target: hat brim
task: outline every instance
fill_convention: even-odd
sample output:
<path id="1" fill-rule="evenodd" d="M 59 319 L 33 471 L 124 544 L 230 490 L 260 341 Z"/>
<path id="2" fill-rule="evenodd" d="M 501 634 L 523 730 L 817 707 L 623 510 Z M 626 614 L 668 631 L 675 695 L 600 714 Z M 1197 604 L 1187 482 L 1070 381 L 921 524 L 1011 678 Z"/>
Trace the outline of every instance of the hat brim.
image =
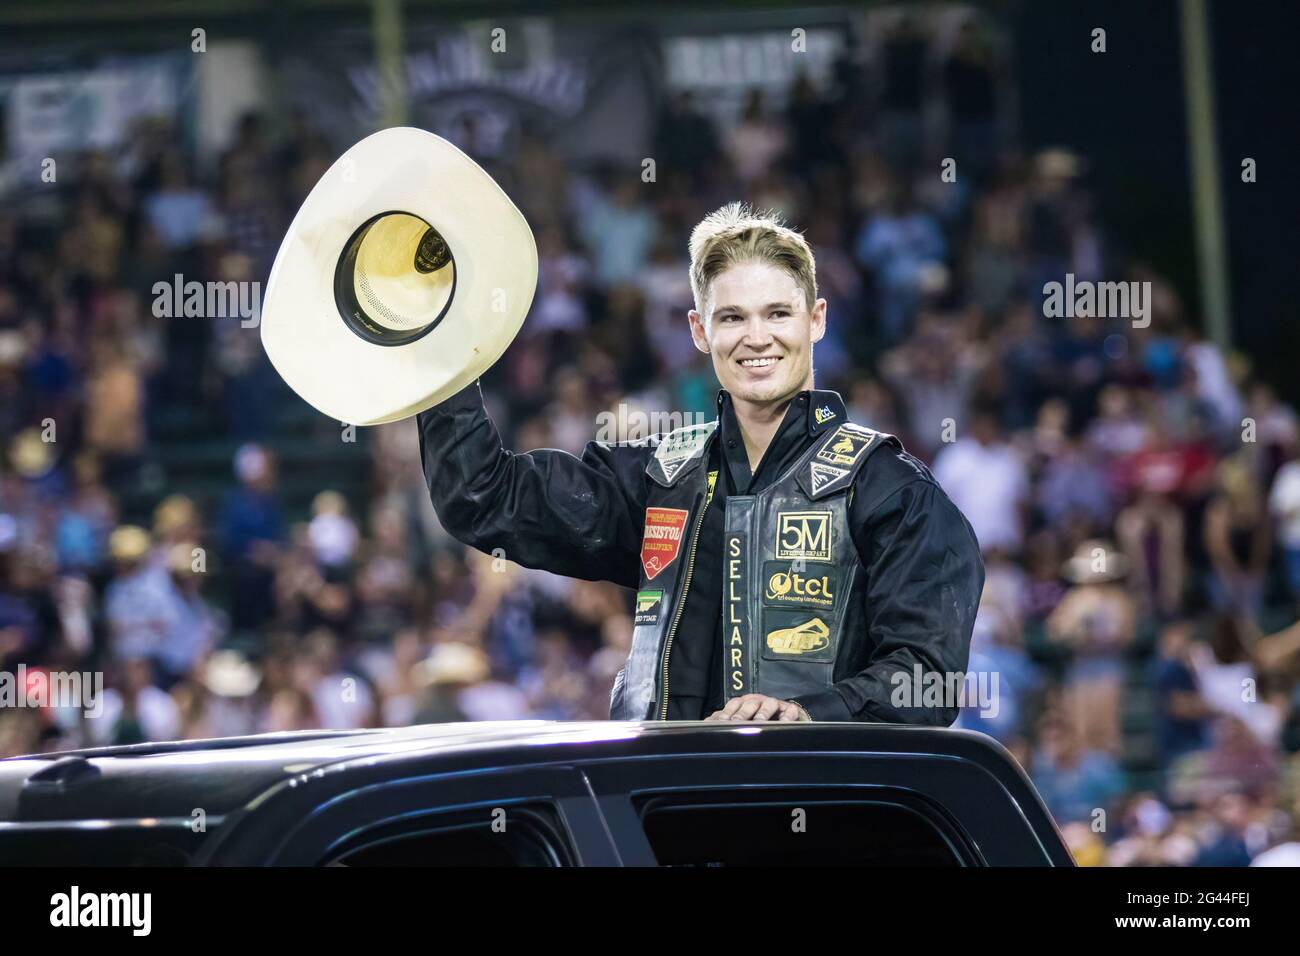
<path id="1" fill-rule="evenodd" d="M 308 195 L 285 236 L 270 274 L 261 312 L 261 338 L 271 363 L 294 391 L 317 410 L 346 424 L 375 425 L 407 418 L 437 404 L 474 381 L 500 357 L 517 334 L 530 307 L 537 283 L 538 263 L 534 237 L 523 215 L 484 169 L 451 143 L 424 130 L 397 126 L 362 139 L 338 159 Z M 409 213 L 426 221 L 444 237 L 455 261 L 456 291 L 443 319 L 426 335 L 403 345 L 380 345 L 365 340 L 350 329 L 339 314 L 334 291 L 335 270 L 347 243 L 363 223 L 390 211 Z"/>

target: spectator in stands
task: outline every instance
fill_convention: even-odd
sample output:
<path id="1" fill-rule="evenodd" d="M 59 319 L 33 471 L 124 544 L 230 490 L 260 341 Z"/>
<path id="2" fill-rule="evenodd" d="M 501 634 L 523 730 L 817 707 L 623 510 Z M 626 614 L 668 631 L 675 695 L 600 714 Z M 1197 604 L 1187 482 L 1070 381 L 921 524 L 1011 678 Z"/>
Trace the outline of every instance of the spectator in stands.
<path id="1" fill-rule="evenodd" d="M 178 707 L 170 695 L 158 687 L 154 679 L 153 662 L 148 656 L 126 656 L 119 659 L 120 676 L 103 692 L 103 714 L 88 720 L 91 742 L 96 745 L 118 745 L 171 740 L 179 738 L 181 726 Z"/>
<path id="2" fill-rule="evenodd" d="M 1100 810 L 1108 810 L 1111 803 L 1123 790 L 1124 778 L 1114 759 L 1105 751 L 1091 746 L 1091 742 L 1081 737 L 1070 720 L 1059 719 L 1048 715 L 1040 728 L 1040 745 L 1033 755 L 1031 776 L 1049 810 L 1059 824 L 1077 821 L 1092 823 Z"/>
<path id="3" fill-rule="evenodd" d="M 972 417 L 969 433 L 943 449 L 935 459 L 934 474 L 945 491 L 969 521 L 984 552 L 999 551 L 1018 555 L 1023 542 L 1023 517 L 1030 489 L 1026 469 L 1017 450 L 1004 440 L 994 409 L 983 406 L 976 409 Z"/>
<path id="4" fill-rule="evenodd" d="M 151 545 L 149 533 L 139 526 L 123 525 L 113 532 L 109 540 L 109 551 L 113 564 L 113 574 L 105 594 L 105 614 L 109 627 L 110 654 L 118 660 L 137 659 L 158 660 L 163 652 L 163 645 L 177 624 L 177 596 L 165 572 L 147 560 Z"/>
<path id="5" fill-rule="evenodd" d="M 749 90 L 739 121 L 724 132 L 722 140 L 725 151 L 742 183 L 747 185 L 766 175 L 769 170 L 782 156 L 788 145 L 788 131 L 784 124 L 775 119 L 768 111 L 763 91 L 759 86 Z"/>
<path id="6" fill-rule="evenodd" d="M 1194 626 L 1191 621 L 1179 620 L 1166 625 L 1160 634 L 1157 657 L 1154 663 L 1154 680 L 1157 691 L 1158 720 L 1157 729 L 1161 765 L 1167 767 L 1181 756 L 1208 747 L 1210 723 L 1215 711 L 1200 694 L 1197 678 L 1189 657 L 1189 652 L 1193 639 Z"/>
<path id="7" fill-rule="evenodd" d="M 1216 608 L 1253 618 L 1258 615 L 1262 603 L 1265 577 L 1270 564 L 1273 537 L 1263 494 L 1246 464 L 1229 458 L 1217 467 L 1217 492 L 1207 505 L 1204 526 L 1205 548 L 1210 560 L 1209 593 Z"/>
<path id="8" fill-rule="evenodd" d="M 905 335 L 920 303 L 923 286 L 932 273 L 943 266 L 946 254 L 946 243 L 936 218 L 916 205 L 910 186 L 905 179 L 896 182 L 890 205 L 867 222 L 859 234 L 856 247 L 856 260 L 872 272 L 878 292 L 878 311 L 882 332 L 887 341 L 897 341 Z"/>
<path id="9" fill-rule="evenodd" d="M 87 448 L 97 454 L 103 465 L 106 477 L 111 483 L 132 473 L 138 466 L 145 439 L 144 408 L 144 384 L 139 363 L 130 356 L 119 341 L 104 336 L 91 343 L 91 369 L 88 377 L 85 410 L 85 439 Z"/>
<path id="10" fill-rule="evenodd" d="M 1277 535 L 1282 555 L 1285 578 L 1295 607 L 1300 610 L 1300 457 L 1293 457 L 1278 469 L 1267 501 L 1273 519 L 1277 524 Z"/>
<path id="11" fill-rule="evenodd" d="M 191 246 L 213 229 L 214 207 L 207 194 L 191 185 L 185 159 L 178 151 L 170 150 L 162 156 L 159 166 L 159 184 L 157 190 L 145 198 L 143 206 L 145 218 L 167 247 L 174 250 Z"/>
<path id="12" fill-rule="evenodd" d="M 158 651 L 159 685 L 168 690 L 177 680 L 190 674 L 223 637 L 223 624 L 201 593 L 207 572 L 205 552 L 192 541 L 183 541 L 171 545 L 167 556 L 166 573 L 173 592 L 170 617 L 171 625 Z"/>
<path id="13" fill-rule="evenodd" d="M 654 152 L 661 167 L 679 174 L 685 173 L 692 181 L 720 155 L 717 135 L 711 120 L 696 109 L 692 92 L 688 88 L 675 93 L 653 134 Z"/>
<path id="14" fill-rule="evenodd" d="M 273 603 L 272 590 L 275 568 L 284 540 L 283 518 L 275 490 L 275 466 L 270 454 L 258 445 L 243 445 L 235 455 L 235 472 L 241 486 L 226 499 L 222 515 L 221 530 L 222 559 L 230 564 L 232 593 L 232 625 L 233 629 L 255 628 L 270 617 Z"/>
<path id="15" fill-rule="evenodd" d="M 641 180 L 633 175 L 616 178 L 609 197 L 601 190 L 593 188 L 577 193 L 580 204 L 577 214 L 580 232 L 594 265 L 596 278 L 605 286 L 613 286 L 621 283 L 636 284 L 647 262 L 657 236 L 658 224 L 651 208 L 645 204 Z"/>
<path id="16" fill-rule="evenodd" d="M 1165 491 L 1166 483 L 1152 471 L 1145 471 L 1140 479 L 1142 483 L 1134 502 L 1120 512 L 1116 522 L 1116 535 L 1131 572 L 1131 588 L 1144 612 L 1168 616 L 1175 614 L 1183 599 L 1186 574 L 1185 543 L 1185 521 L 1183 512 Z"/>
<path id="17" fill-rule="evenodd" d="M 1047 635 L 1070 652 L 1070 660 L 1062 690 L 1063 720 L 1068 722 L 1079 739 L 1098 750 L 1115 756 L 1120 752 L 1120 696 L 1124 674 L 1124 653 L 1135 637 L 1136 615 L 1133 601 L 1122 584 L 1127 572 L 1125 557 L 1102 541 L 1084 541 L 1067 563 L 1064 574 L 1073 585 L 1047 620 Z"/>
<path id="18" fill-rule="evenodd" d="M 964 167 L 980 178 L 991 166 L 997 151 L 997 126 L 999 66 L 988 39 L 972 17 L 961 25 L 956 42 L 942 67 L 942 83 L 955 155 L 961 156 Z"/>

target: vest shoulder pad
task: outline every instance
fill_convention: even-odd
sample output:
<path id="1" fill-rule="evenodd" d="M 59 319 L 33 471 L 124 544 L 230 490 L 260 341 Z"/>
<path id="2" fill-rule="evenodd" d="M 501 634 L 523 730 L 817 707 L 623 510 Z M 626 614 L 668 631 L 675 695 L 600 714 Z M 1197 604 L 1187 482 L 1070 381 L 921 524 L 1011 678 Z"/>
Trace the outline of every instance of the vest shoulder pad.
<path id="1" fill-rule="evenodd" d="M 683 427 L 667 433 L 660 438 L 653 456 L 647 464 L 646 473 L 657 483 L 666 487 L 672 486 L 683 473 L 690 470 L 695 462 L 702 459 L 711 437 L 719 424 L 715 421 Z"/>
<path id="2" fill-rule="evenodd" d="M 799 465 L 796 480 L 810 499 L 818 500 L 847 488 L 870 455 L 884 444 L 902 445 L 895 436 L 846 421 L 832 430 L 814 446 L 814 450 Z"/>

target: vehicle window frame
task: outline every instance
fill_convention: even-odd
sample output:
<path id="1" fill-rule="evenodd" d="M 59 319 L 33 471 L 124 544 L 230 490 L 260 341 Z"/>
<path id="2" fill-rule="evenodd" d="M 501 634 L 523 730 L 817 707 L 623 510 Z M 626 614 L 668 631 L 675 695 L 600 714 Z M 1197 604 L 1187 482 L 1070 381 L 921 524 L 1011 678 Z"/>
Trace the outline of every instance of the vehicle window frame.
<path id="1" fill-rule="evenodd" d="M 547 866 L 554 868 L 575 866 L 570 840 L 565 835 L 558 808 L 547 802 L 538 813 L 538 801 L 489 801 L 481 806 L 431 809 L 427 812 L 368 827 L 335 843 L 317 865 L 330 867 L 350 855 L 430 835 L 471 829 L 491 823 L 476 815 L 486 806 L 490 810 L 499 807 L 516 807 L 506 815 L 510 826 L 526 825 L 529 833 L 540 838 L 543 851 L 549 859 Z M 434 868 L 444 864 L 433 863 Z"/>
<path id="2" fill-rule="evenodd" d="M 1027 817 L 1020 798 L 986 768 L 962 757 L 942 754 L 827 751 L 798 753 L 688 754 L 619 758 L 583 767 L 627 866 L 658 866 L 635 804 L 637 797 L 656 793 L 704 790 L 734 791 L 782 789 L 813 793 L 819 790 L 860 790 L 864 796 L 889 790 L 908 794 L 946 819 L 969 852 L 972 866 L 1037 865 L 1068 865 L 1054 859 Z M 954 815 L 944 797 L 956 790 L 964 794 L 962 816 Z"/>
<path id="3" fill-rule="evenodd" d="M 786 807 L 795 805 L 806 808 L 821 806 L 888 807 L 911 815 L 928 826 L 951 855 L 953 866 L 982 866 L 978 852 L 970 845 L 961 829 L 946 811 L 919 794 L 893 787 L 816 785 L 805 784 L 788 787 L 767 785 L 747 786 L 725 790 L 706 786 L 659 788 L 637 791 L 629 795 L 643 827 L 648 814 L 660 809 L 695 808 Z"/>
<path id="4" fill-rule="evenodd" d="M 545 804 L 554 812 L 564 851 L 560 856 L 574 866 L 617 865 L 617 854 L 584 782 L 571 766 L 541 766 L 421 773 L 393 766 L 388 773 L 332 768 L 337 776 L 328 787 L 321 781 L 301 787 L 290 781 L 277 785 L 228 822 L 227 831 L 204 855 L 200 863 L 224 865 L 319 866 L 336 856 L 336 847 L 407 820 L 418 831 L 422 822 L 441 814 Z M 294 821 L 288 828 L 282 824 L 285 819 Z M 485 787 L 493 792 L 485 798 Z"/>
<path id="5" fill-rule="evenodd" d="M 195 831 L 192 818 L 143 818 L 79 819 L 36 821 L 0 821 L 0 867 L 120 867 L 188 865 L 200 855 L 220 830 L 224 818 L 218 816 L 206 819 L 204 831 Z M 69 853 L 72 859 L 38 860 L 12 858 L 13 847 L 32 834 L 40 835 L 59 852 Z M 172 851 L 185 855 L 185 862 L 172 862 L 142 854 Z M 122 858 L 106 858 L 102 856 L 110 848 Z M 129 840 L 137 841 L 137 845 L 128 852 Z M 113 838 L 123 841 L 120 846 L 112 847 Z M 76 854 L 84 847 L 85 855 L 80 858 Z M 192 847 L 181 847 L 182 843 L 194 843 Z"/>

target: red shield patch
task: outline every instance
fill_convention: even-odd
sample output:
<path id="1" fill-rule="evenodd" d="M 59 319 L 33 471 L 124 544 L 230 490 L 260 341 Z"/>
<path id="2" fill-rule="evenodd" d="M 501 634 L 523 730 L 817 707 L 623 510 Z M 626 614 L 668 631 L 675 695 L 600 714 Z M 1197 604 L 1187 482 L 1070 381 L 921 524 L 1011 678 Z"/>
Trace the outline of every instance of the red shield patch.
<path id="1" fill-rule="evenodd" d="M 679 555 L 688 514 L 687 510 L 653 507 L 646 510 L 645 524 L 641 557 L 642 565 L 648 579 L 652 579 L 675 561 Z"/>

